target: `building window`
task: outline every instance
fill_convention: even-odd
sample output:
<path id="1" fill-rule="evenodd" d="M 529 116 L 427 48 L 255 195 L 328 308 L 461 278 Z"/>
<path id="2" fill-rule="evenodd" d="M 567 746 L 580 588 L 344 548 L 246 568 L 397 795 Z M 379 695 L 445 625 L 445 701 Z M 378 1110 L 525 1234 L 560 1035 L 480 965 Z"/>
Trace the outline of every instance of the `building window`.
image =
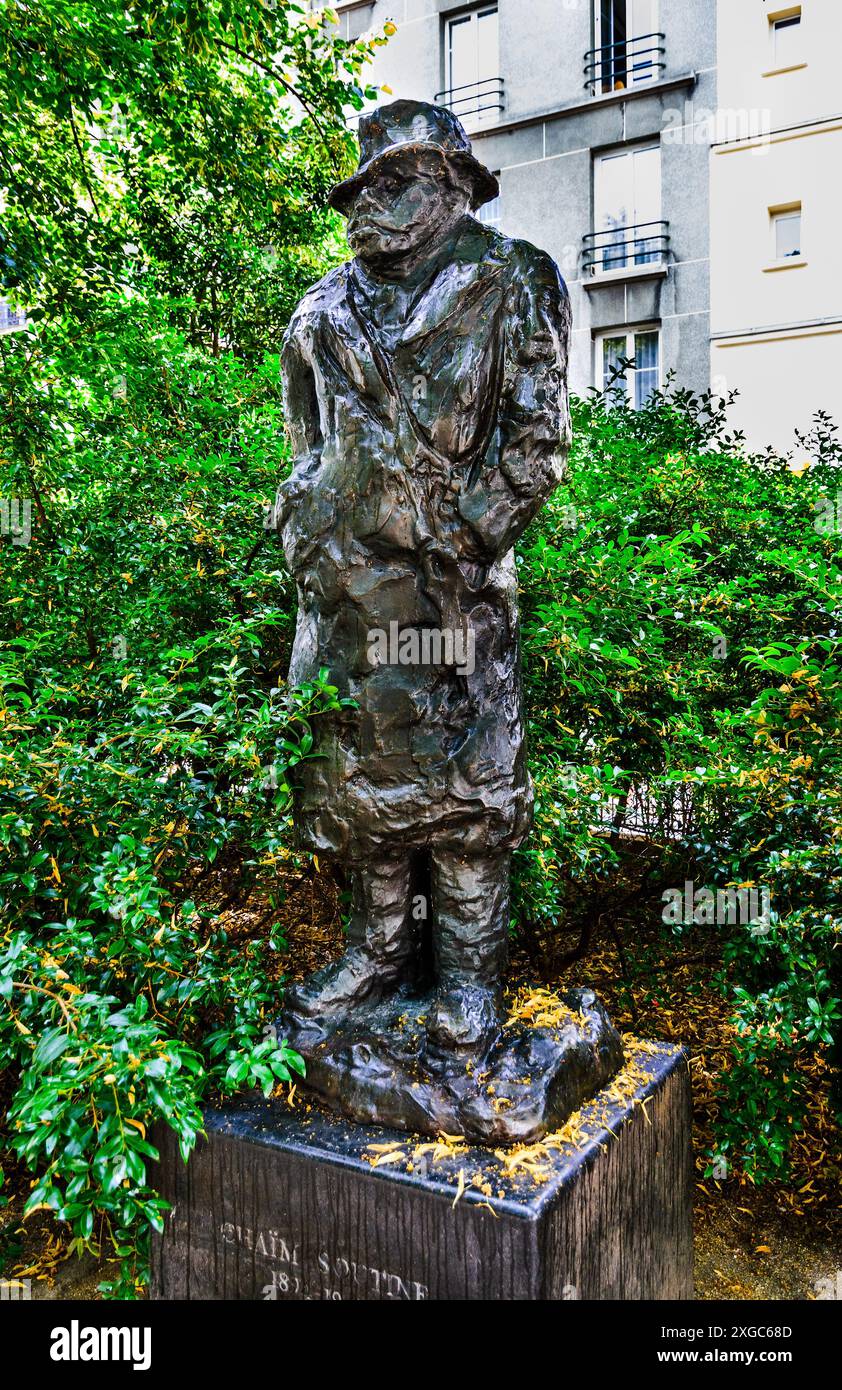
<path id="1" fill-rule="evenodd" d="M 499 228 L 501 216 L 501 198 L 499 194 L 479 208 L 476 214 L 480 222 L 486 225 Z M 492 171 L 497 178 L 499 179 L 499 171 Z"/>
<path id="2" fill-rule="evenodd" d="M 657 33 L 657 0 L 594 0 L 594 48 L 585 58 L 586 83 L 593 93 L 623 90 L 630 86 L 655 79 L 665 67 L 663 35 Z"/>
<path id="3" fill-rule="evenodd" d="M 594 163 L 594 190 L 595 228 L 589 268 L 609 272 L 660 262 L 666 251 L 665 225 L 661 220 L 661 156 L 659 144 L 599 156 Z"/>
<path id="4" fill-rule="evenodd" d="M 372 26 L 372 13 L 377 0 L 346 0 L 334 0 L 332 8 L 339 22 L 337 36 L 346 41 L 355 41 Z M 310 0 L 309 7 L 311 12 L 324 11 L 324 0 Z M 276 8 L 277 0 L 266 0 L 264 8 L 271 9 Z"/>
<path id="5" fill-rule="evenodd" d="M 774 240 L 774 254 L 777 261 L 800 257 L 802 253 L 802 216 L 801 205 L 797 204 L 787 208 L 771 211 L 772 224 Z"/>
<path id="6" fill-rule="evenodd" d="M 660 385 L 660 352 L 659 333 L 657 329 L 641 329 L 616 331 L 597 339 L 597 386 L 602 390 L 609 405 L 625 402 L 635 409 L 641 409 Z"/>
<path id="7" fill-rule="evenodd" d="M 772 36 L 774 66 L 779 69 L 797 65 L 802 61 L 801 32 L 801 10 L 770 21 Z"/>
<path id="8" fill-rule="evenodd" d="M 500 76 L 498 13 L 497 5 L 479 8 L 447 20 L 445 30 L 445 90 L 435 96 L 472 128 L 494 117 L 503 107 L 503 88 Z"/>
<path id="9" fill-rule="evenodd" d="M 0 298 L 0 333 L 8 332 L 25 327 L 27 322 L 25 310 L 13 310 L 6 300 Z"/>

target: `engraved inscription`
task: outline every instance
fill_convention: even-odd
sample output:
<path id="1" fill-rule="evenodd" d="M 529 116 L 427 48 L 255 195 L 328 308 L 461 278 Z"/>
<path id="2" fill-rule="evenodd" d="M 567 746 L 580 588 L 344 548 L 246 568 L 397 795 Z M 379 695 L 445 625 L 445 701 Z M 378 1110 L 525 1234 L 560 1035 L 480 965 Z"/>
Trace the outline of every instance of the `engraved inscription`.
<path id="1" fill-rule="evenodd" d="M 290 1299 L 342 1301 L 343 1297 L 376 1300 L 423 1301 L 429 1298 L 429 1286 L 405 1276 L 325 1250 L 318 1251 L 315 1256 L 304 1254 L 288 1234 L 272 1228 L 260 1230 L 225 1221 L 218 1230 L 224 1244 L 236 1246 L 266 1259 L 268 1280 L 260 1289 L 264 1301 Z"/>

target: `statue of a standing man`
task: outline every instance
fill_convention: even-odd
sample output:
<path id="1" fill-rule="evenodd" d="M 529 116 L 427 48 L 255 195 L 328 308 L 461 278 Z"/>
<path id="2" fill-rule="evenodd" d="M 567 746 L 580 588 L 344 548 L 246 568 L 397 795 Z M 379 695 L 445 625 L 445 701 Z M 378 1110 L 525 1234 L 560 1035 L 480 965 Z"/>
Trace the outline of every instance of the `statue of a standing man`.
<path id="1" fill-rule="evenodd" d="M 352 910 L 345 955 L 288 993 L 287 1010 L 299 1020 L 346 1020 L 402 987 L 417 966 L 418 937 L 412 897 L 419 861 L 429 882 L 435 988 L 426 1013 L 427 1046 L 439 1054 L 476 1055 L 500 1032 L 500 982 L 508 951 L 510 854 L 529 830 L 531 793 L 525 763 L 513 546 L 561 478 L 570 434 L 566 378 L 570 314 L 567 290 L 552 259 L 526 242 L 508 239 L 470 214 L 498 194 L 496 180 L 474 157 L 465 131 L 448 109 L 397 100 L 360 121 L 361 162 L 356 174 L 333 189 L 329 202 L 346 216 L 354 259 L 331 272 L 303 298 L 288 328 L 283 355 L 287 409 L 296 462 L 276 504 L 285 553 L 298 587 L 299 615 L 288 680 L 299 685 L 323 668 L 356 706 L 319 727 L 318 757 L 301 765 L 295 817 L 301 846 L 342 862 L 352 881 Z"/>

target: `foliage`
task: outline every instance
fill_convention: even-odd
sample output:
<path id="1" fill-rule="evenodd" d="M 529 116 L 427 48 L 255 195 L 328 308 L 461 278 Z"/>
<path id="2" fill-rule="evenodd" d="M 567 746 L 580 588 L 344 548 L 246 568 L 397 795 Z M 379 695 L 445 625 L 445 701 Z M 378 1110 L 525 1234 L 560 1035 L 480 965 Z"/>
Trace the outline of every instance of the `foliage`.
<path id="1" fill-rule="evenodd" d="M 44 1205 L 70 1223 L 76 1243 L 110 1248 L 121 1264 L 111 1292 L 126 1296 L 144 1281 L 145 1231 L 161 1223 L 162 1205 L 149 1181 L 150 1125 L 169 1124 L 188 1153 L 210 1089 L 271 1088 L 295 1073 L 299 1061 L 268 1027 L 280 999 L 279 931 L 243 943 L 219 924 L 219 892 L 258 883 L 277 919 L 279 868 L 292 853 L 287 826 L 290 770 L 312 752 L 319 716 L 340 700 L 328 676 L 298 692 L 283 687 L 295 598 L 263 519 L 288 460 L 278 375 L 278 339 L 293 302 L 342 253 L 324 190 L 352 156 L 342 106 L 360 107 L 368 43 L 343 44 L 329 10 L 255 0 L 170 0 L 111 8 L 101 0 L 0 0 L 0 187 L 2 291 L 30 307 L 30 329 L 0 339 L 0 499 L 31 505 L 31 536 L 0 536 L 0 1064 L 12 1091 L 5 1144 L 35 1174 L 28 1209 Z M 817 522 L 836 512 L 841 445 L 825 416 L 803 447 L 812 464 L 746 457 L 716 402 L 669 390 L 637 413 L 594 397 L 576 404 L 572 472 L 518 550 L 537 829 L 517 857 L 516 912 L 522 935 L 587 945 L 595 924 L 661 908 L 651 893 L 684 885 L 768 885 L 773 910 L 760 933 L 747 924 L 678 923 L 679 940 L 721 943 L 721 987 L 734 1000 L 733 1064 L 722 1080 L 718 1153 L 759 1179 L 781 1173 L 804 1105 L 802 1062 L 837 1036 L 840 908 L 840 565 L 838 532 Z M 643 819 L 649 848 L 644 884 L 629 882 L 623 830 Z M 672 817 L 676 795 L 692 813 Z"/>
<path id="2" fill-rule="evenodd" d="M 696 888 L 769 890 L 769 921 L 716 922 L 694 906 L 676 929 L 697 941 L 715 935 L 723 947 L 722 987 L 734 998 L 733 1064 L 723 1079 L 717 1155 L 757 1179 L 781 1175 L 807 1099 L 801 1061 L 833 1042 L 840 1018 L 838 944 L 842 920 L 842 639 L 839 628 L 842 575 L 839 532 L 823 523 L 839 493 L 838 439 L 831 421 L 821 417 L 812 441 L 813 459 L 749 458 L 725 428 L 723 403 L 673 390 L 656 394 L 640 413 L 595 396 L 576 405 L 572 471 L 526 539 L 519 557 L 526 672 L 537 799 L 536 833 L 519 856 L 516 909 L 525 931 L 550 920 L 559 934 L 601 915 L 611 920 L 630 912 L 621 830 L 643 830 L 652 847 L 644 882 L 632 885 L 638 910 L 653 911 L 642 889 L 684 889 L 686 871 Z M 674 820 L 678 797 L 693 813 Z"/>
<path id="3" fill-rule="evenodd" d="M 254 663 L 260 647 L 253 631 L 242 624 L 217 637 L 163 654 L 159 670 L 131 697 L 112 673 L 110 702 L 105 678 L 96 703 L 75 684 L 59 690 L 32 678 L 26 691 L 22 667 L 4 673 L 5 731 L 17 737 L 3 771 L 1 891 L 8 914 L 0 963 L 0 1061 L 21 1068 L 21 1082 L 9 1111 L 13 1150 L 41 1174 L 28 1200 L 28 1211 L 45 1205 L 72 1224 L 80 1243 L 91 1238 L 96 1218 L 106 1218 L 115 1251 L 128 1262 L 120 1290 L 137 1277 L 133 1233 L 142 1219 L 159 1229 L 163 1205 L 148 1185 L 145 1160 L 156 1157 L 146 1132 L 155 1119 L 175 1128 L 186 1159 L 202 1124 L 199 1102 L 211 1085 L 223 1090 L 259 1086 L 266 1094 L 301 1068 L 300 1060 L 268 1027 L 279 1000 L 269 957 L 284 944 L 277 938 L 243 947 L 215 923 L 198 867 L 212 863 L 223 846 L 243 843 L 251 857 L 243 867 L 270 866 L 285 853 L 280 841 L 288 802 L 287 769 L 310 751 L 313 715 L 336 704 L 336 691 L 324 682 L 297 692 L 284 711 L 256 685 Z M 184 882 L 192 876 L 196 900 L 186 895 Z M 267 787 L 266 766 L 277 774 Z"/>
<path id="4" fill-rule="evenodd" d="M 269 1025 L 279 1005 L 278 936 L 255 944 L 232 940 L 217 920 L 221 873 L 240 887 L 260 877 L 275 904 L 278 864 L 287 857 L 288 770 L 313 750 L 314 721 L 339 698 L 326 677 L 298 692 L 282 689 L 292 605 L 290 587 L 263 521 L 287 462 L 277 356 L 281 331 L 296 297 L 336 258 L 336 218 L 323 210 L 325 190 L 353 152 L 343 113 L 363 101 L 362 67 L 373 45 L 339 40 L 334 16 L 291 3 L 125 4 L 5 1 L 0 6 L 0 48 L 7 75 L 0 98 L 0 248 L 4 292 L 28 307 L 30 328 L 0 340 L 0 497 L 8 504 L 0 551 L 0 895 L 0 1067 L 14 1078 L 8 1145 L 37 1175 L 26 1210 L 45 1205 L 71 1224 L 75 1242 L 109 1248 L 121 1261 L 113 1291 L 125 1295 L 144 1280 L 145 1230 L 160 1223 L 161 1202 L 149 1184 L 150 1124 L 169 1123 L 186 1154 L 194 1144 L 207 1091 L 258 1085 L 267 1093 L 301 1064 Z"/>
<path id="5" fill-rule="evenodd" d="M 5 281 L 32 310 L 33 320 L 89 319 L 101 295 L 119 286 L 136 288 L 151 276 L 179 304 L 177 320 L 194 342 L 218 353 L 223 342 L 259 352 L 276 340 L 299 296 L 317 275 L 334 219 L 323 210 L 326 190 L 353 157 L 354 143 L 344 121 L 343 107 L 358 107 L 375 92 L 362 81 L 364 64 L 385 36 L 347 43 L 338 36 L 336 15 L 329 9 L 312 13 L 306 1 L 218 0 L 130 0 L 116 7 L 107 0 L 0 0 L 0 64 L 7 75 L 0 103 L 0 180 L 6 205 L 0 244 Z"/>
<path id="6" fill-rule="evenodd" d="M 0 651 L 0 894 L 5 910 L 0 972 L 0 1064 L 19 1066 L 21 1078 L 10 1112 L 13 1149 L 41 1174 L 27 1206 L 47 1205 L 71 1223 L 79 1242 L 99 1236 L 103 1221 L 124 1266 L 121 1294 L 143 1274 L 133 1239 L 142 1221 L 158 1224 L 161 1205 L 146 1179 L 147 1127 L 157 1118 L 175 1127 L 186 1153 L 200 1125 L 199 1101 L 210 1086 L 260 1085 L 266 1092 L 301 1064 L 285 1045 L 264 1034 L 280 1002 L 271 959 L 281 940 L 241 947 L 215 925 L 207 872 L 219 856 L 236 853 L 238 879 L 261 873 L 272 887 L 277 864 L 287 856 L 288 770 L 313 749 L 312 721 L 338 701 L 327 680 L 291 693 L 279 687 L 291 600 L 260 521 L 285 457 L 274 358 L 250 370 L 229 353 L 217 359 L 189 348 L 175 331 L 156 327 L 149 317 L 115 315 L 110 343 L 123 351 L 126 391 L 116 397 L 98 356 L 86 362 L 60 337 L 53 357 L 45 334 L 38 347 L 50 364 L 47 383 L 34 382 L 22 337 L 7 349 L 5 387 L 18 398 L 8 452 L 20 458 L 28 414 L 20 405 L 23 382 L 50 395 L 49 428 L 35 445 L 34 492 L 44 516 L 26 546 L 3 541 L 5 640 Z"/>
<path id="7" fill-rule="evenodd" d="M 236 357 L 214 359 L 191 353 L 176 336 L 148 333 L 143 364 L 116 402 L 96 364 L 86 384 L 57 358 L 49 418 L 58 446 L 40 445 L 36 477 L 46 525 L 35 525 L 30 546 L 3 545 L 6 635 L 0 667 L 3 743 L 0 783 L 0 894 L 6 907 L 0 993 L 8 1007 L 0 1017 L 2 1062 L 21 1066 L 21 1083 L 10 1111 L 14 1150 L 42 1173 L 28 1204 L 52 1206 L 87 1241 L 102 1217 L 133 1281 L 133 1231 L 141 1218 L 157 1224 L 161 1204 L 146 1184 L 147 1126 L 156 1118 L 172 1124 L 187 1151 L 200 1123 L 199 1099 L 210 1084 L 272 1086 L 299 1062 L 263 1032 L 279 1002 L 266 959 L 279 942 L 242 949 L 217 928 L 201 892 L 193 901 L 188 884 L 232 844 L 244 855 L 240 873 L 270 875 L 282 856 L 290 767 L 313 747 L 312 718 L 337 700 L 327 683 L 287 695 L 278 690 L 276 673 L 290 603 L 274 569 L 254 565 L 262 541 L 260 497 L 268 501 L 282 458 L 276 362 L 247 374 Z M 136 346 L 141 328 L 135 319 L 119 341 Z"/>

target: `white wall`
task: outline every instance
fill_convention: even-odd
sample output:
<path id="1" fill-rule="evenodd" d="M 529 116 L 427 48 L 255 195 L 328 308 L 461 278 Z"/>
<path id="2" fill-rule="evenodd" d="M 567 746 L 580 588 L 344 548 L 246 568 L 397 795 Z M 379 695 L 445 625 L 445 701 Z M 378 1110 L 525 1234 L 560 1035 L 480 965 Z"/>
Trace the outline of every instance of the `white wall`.
<path id="1" fill-rule="evenodd" d="M 836 122 L 771 139 L 771 143 L 747 148 L 736 146 L 716 147 L 712 154 L 712 214 L 711 251 L 714 268 L 711 303 L 712 333 L 802 322 L 842 311 L 842 118 Z M 800 202 L 802 219 L 801 256 L 790 263 L 776 261 L 773 224 L 770 209 Z"/>
<path id="2" fill-rule="evenodd" d="M 839 74 L 839 56 L 842 49 L 842 5 L 839 0 L 803 0 L 800 6 L 781 0 L 718 0 L 717 28 L 719 100 L 721 108 L 742 108 L 771 111 L 775 128 L 840 113 L 842 109 Z M 776 69 L 770 20 L 801 8 L 799 40 L 802 65 L 785 72 Z"/>
<path id="3" fill-rule="evenodd" d="M 842 325 L 803 331 L 800 336 L 774 335 L 724 342 L 713 340 L 711 365 L 713 386 L 738 386 L 741 394 L 729 417 L 731 425 L 745 430 L 748 446 L 761 452 L 770 444 L 782 452 L 793 450 L 799 460 L 805 452 L 795 446 L 795 429 L 807 430 L 814 415 L 819 409 L 832 412 L 839 424 L 842 419 Z"/>
<path id="4" fill-rule="evenodd" d="M 718 25 L 720 134 L 711 152 L 711 375 L 715 391 L 738 389 L 742 394 L 731 415 L 732 423 L 744 429 L 752 447 L 792 448 L 795 427 L 804 428 L 817 408 L 828 410 L 842 423 L 842 230 L 840 226 L 840 184 L 842 180 L 842 89 L 836 69 L 842 46 L 842 3 L 838 0 L 803 0 L 795 63 L 786 72 L 775 69 L 769 19 L 799 8 L 770 0 L 718 0 Z M 777 262 L 771 210 L 800 203 L 802 218 L 801 257 Z M 738 132 L 758 132 L 758 138 L 726 140 Z"/>

